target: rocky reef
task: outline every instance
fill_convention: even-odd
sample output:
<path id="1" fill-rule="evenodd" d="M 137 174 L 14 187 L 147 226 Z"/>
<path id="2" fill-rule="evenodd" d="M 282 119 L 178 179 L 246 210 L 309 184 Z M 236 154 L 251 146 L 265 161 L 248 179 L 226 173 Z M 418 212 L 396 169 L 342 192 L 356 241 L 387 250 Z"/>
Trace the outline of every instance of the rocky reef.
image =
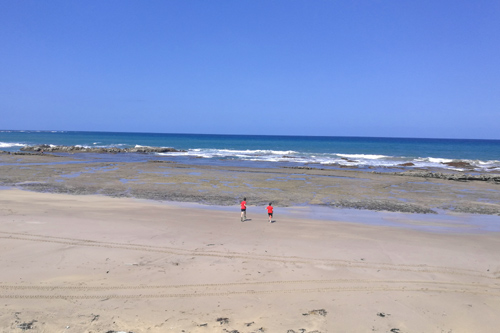
<path id="1" fill-rule="evenodd" d="M 47 145 L 43 144 L 45 145 L 27 146 L 20 149 L 21 151 L 32 152 L 39 152 L 68 153 L 149 153 L 182 152 L 186 152 L 183 150 L 178 150 L 173 148 L 165 147 L 153 147 L 143 146 L 131 148 L 103 147 L 94 147 L 72 146 L 57 146 Z"/>
<path id="2" fill-rule="evenodd" d="M 500 174 L 484 174 L 450 173 L 445 173 L 425 171 L 409 171 L 407 172 L 395 172 L 390 174 L 401 176 L 406 176 L 427 178 L 442 179 L 456 181 L 461 181 L 465 182 L 472 181 L 482 181 L 495 183 L 500 185 Z"/>

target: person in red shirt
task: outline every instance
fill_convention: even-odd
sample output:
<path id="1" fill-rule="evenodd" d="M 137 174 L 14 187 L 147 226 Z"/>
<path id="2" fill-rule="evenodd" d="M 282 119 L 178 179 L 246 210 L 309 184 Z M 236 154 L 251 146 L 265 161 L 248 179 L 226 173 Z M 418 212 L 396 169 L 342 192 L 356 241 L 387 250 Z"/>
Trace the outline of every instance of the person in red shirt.
<path id="1" fill-rule="evenodd" d="M 241 222 L 247 221 L 246 220 L 246 199 L 245 197 L 241 203 Z"/>
<path id="2" fill-rule="evenodd" d="M 273 211 L 272 203 L 269 203 L 269 207 L 268 205 L 266 208 L 268 212 L 269 219 L 269 223 L 272 223 Z"/>

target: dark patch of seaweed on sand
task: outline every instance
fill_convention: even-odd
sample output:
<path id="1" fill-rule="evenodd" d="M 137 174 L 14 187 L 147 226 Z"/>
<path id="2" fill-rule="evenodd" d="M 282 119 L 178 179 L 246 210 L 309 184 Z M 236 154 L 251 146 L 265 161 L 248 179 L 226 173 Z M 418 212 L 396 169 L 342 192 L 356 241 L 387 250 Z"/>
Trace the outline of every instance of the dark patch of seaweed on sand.
<path id="1" fill-rule="evenodd" d="M 478 206 L 468 205 L 464 205 L 456 206 L 449 205 L 441 207 L 442 209 L 459 213 L 473 214 L 490 215 L 499 215 L 500 217 L 500 209 L 498 208 L 490 207 Z"/>
<path id="2" fill-rule="evenodd" d="M 355 201 L 339 200 L 339 201 L 329 204 L 330 207 L 343 208 L 357 209 L 364 210 L 381 211 L 398 212 L 407 213 L 430 214 L 437 214 L 437 212 L 429 208 L 422 207 L 414 204 L 404 203 L 386 200 L 369 200 Z"/>

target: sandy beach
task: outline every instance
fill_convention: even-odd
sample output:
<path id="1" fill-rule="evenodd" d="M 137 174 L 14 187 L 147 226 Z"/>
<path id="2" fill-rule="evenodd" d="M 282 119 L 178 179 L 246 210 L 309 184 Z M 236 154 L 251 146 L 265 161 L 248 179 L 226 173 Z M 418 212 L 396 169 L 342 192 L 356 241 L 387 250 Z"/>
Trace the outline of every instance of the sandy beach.
<path id="1" fill-rule="evenodd" d="M 498 254 L 500 249 L 499 233 L 435 233 L 388 227 L 279 216 L 279 208 L 273 223 L 269 223 L 263 207 L 249 206 L 248 220 L 241 224 L 237 207 L 234 212 L 128 198 L 113 198 L 97 195 L 76 195 L 37 193 L 14 189 L 0 191 L 0 242 L 1 252 L 0 295 L 2 306 L 0 326 L 4 332 L 16 332 L 28 327 L 30 332 L 366 332 L 495 332 L 499 325 L 500 295 Z"/>

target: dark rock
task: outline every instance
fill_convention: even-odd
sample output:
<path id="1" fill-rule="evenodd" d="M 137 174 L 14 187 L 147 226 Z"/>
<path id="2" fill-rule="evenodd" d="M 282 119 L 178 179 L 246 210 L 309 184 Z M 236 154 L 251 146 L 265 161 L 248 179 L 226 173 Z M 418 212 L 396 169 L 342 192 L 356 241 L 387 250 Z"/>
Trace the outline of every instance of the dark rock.
<path id="1" fill-rule="evenodd" d="M 474 168 L 470 163 L 462 161 L 454 161 L 450 162 L 444 162 L 441 164 L 447 165 L 452 167 L 463 168 L 472 169 Z"/>
<path id="2" fill-rule="evenodd" d="M 42 152 L 43 151 L 24 152 L 16 151 L 12 152 L 6 151 L 0 151 L 0 154 L 10 155 L 29 156 L 46 156 L 55 157 L 59 157 L 59 156 L 48 154 L 47 155 Z"/>

